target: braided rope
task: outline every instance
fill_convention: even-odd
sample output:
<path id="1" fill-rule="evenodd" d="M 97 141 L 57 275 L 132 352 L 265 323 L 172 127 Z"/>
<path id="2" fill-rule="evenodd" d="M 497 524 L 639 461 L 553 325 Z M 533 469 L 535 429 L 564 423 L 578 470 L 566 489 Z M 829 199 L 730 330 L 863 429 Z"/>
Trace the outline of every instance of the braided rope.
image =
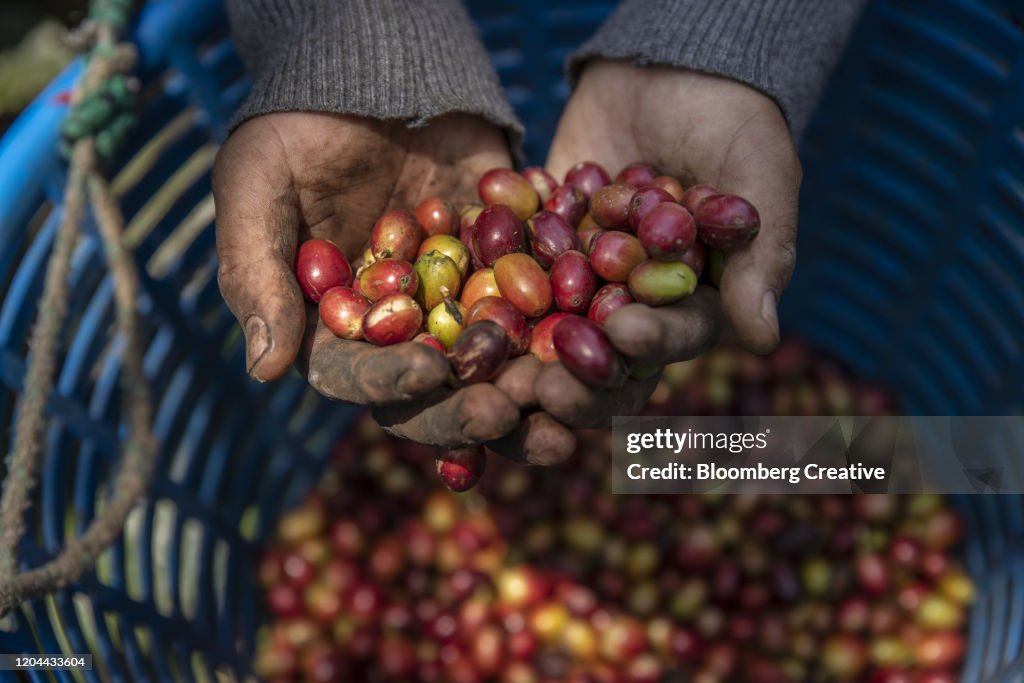
<path id="1" fill-rule="evenodd" d="M 135 85 L 129 74 L 136 64 L 134 47 L 118 42 L 130 19 L 132 0 L 93 0 L 88 25 L 76 37 L 91 40 L 86 71 L 72 97 L 72 108 L 62 127 L 62 144 L 69 157 L 69 172 L 62 216 L 47 269 L 37 323 L 31 332 L 29 363 L 15 427 L 15 440 L 0 501 L 0 615 L 26 600 L 66 587 L 92 568 L 100 554 L 120 537 L 128 513 L 146 490 L 155 459 L 156 443 L 151 431 L 152 403 L 142 364 L 143 349 L 136 306 L 139 279 L 134 260 L 123 242 L 124 220 L 98 167 L 112 156 L 132 123 L 131 109 Z M 25 531 L 24 518 L 34 489 L 46 422 L 45 409 L 53 388 L 59 334 L 67 314 L 69 263 L 85 212 L 87 202 L 95 218 L 114 281 L 117 329 L 123 340 L 121 381 L 131 433 L 120 454 L 112 498 L 79 538 L 70 540 L 56 557 L 40 567 L 19 574 L 17 550 Z"/>

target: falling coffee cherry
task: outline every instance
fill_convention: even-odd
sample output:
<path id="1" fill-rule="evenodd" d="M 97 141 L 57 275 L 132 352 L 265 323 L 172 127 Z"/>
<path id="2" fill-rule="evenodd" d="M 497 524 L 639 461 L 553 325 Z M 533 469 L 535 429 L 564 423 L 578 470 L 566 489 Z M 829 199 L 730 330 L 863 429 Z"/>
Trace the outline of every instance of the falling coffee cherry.
<path id="1" fill-rule="evenodd" d="M 474 487 L 482 477 L 486 462 L 486 456 L 483 446 L 478 445 L 459 449 L 439 449 L 435 461 L 437 474 L 446 487 L 456 492 L 465 492 Z"/>

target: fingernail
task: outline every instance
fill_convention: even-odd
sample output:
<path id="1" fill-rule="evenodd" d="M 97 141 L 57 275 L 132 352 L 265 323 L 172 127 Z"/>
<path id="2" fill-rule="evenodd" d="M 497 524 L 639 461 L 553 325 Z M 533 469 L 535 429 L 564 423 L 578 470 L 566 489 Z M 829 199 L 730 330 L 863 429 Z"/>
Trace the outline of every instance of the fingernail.
<path id="1" fill-rule="evenodd" d="M 762 318 L 771 328 L 774 336 L 778 339 L 779 333 L 778 329 L 777 306 L 777 302 L 775 294 L 770 291 L 765 293 L 761 305 L 761 314 Z"/>
<path id="2" fill-rule="evenodd" d="M 258 381 L 263 381 L 256 373 L 260 362 L 269 349 L 271 340 L 268 326 L 262 318 L 255 314 L 248 317 L 244 324 L 244 330 L 246 341 L 246 362 L 248 374 Z"/>

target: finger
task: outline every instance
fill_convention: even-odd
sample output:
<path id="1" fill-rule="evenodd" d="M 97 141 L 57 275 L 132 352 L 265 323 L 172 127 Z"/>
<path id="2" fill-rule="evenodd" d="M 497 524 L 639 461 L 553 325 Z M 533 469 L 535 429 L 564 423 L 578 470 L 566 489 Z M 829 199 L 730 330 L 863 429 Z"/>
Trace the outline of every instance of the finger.
<path id="1" fill-rule="evenodd" d="M 226 303 L 242 326 L 246 341 L 246 370 L 255 379 L 262 381 L 276 379 L 286 372 L 294 360 L 303 335 L 305 316 L 302 296 L 292 271 L 299 225 L 299 210 L 287 167 L 280 152 L 259 125 L 246 125 L 238 129 L 221 150 L 214 167 L 213 183 L 216 211 L 216 243 L 219 260 L 218 283 Z"/>
<path id="2" fill-rule="evenodd" d="M 367 405 L 378 405 L 410 400 L 432 391 L 443 385 L 449 374 L 449 363 L 439 352 L 424 345 L 412 342 L 379 348 L 366 342 L 339 339 L 317 319 L 315 332 L 310 335 L 312 341 L 304 345 L 297 362 L 298 368 L 318 392 L 332 399 Z M 312 310 L 310 318 L 317 314 Z"/>
<path id="3" fill-rule="evenodd" d="M 628 356 L 643 364 L 662 365 L 692 358 L 712 348 L 720 337 L 725 324 L 717 291 L 711 286 L 701 286 L 689 297 L 675 305 L 653 308 L 639 304 L 631 304 L 616 311 L 605 320 L 604 328 L 615 347 Z"/>
<path id="4" fill-rule="evenodd" d="M 492 384 L 480 383 L 454 391 L 441 389 L 413 401 L 376 407 L 373 414 L 379 425 L 391 434 L 423 443 L 448 447 L 459 447 L 497 439 L 511 432 L 519 422 L 519 411 L 509 398 Z"/>
<path id="5" fill-rule="evenodd" d="M 537 404 L 535 381 L 542 367 L 541 363 L 536 357 L 528 355 L 509 361 L 493 381 L 494 385 L 506 393 L 509 397 L 521 410 L 533 407 Z"/>
<path id="6" fill-rule="evenodd" d="M 778 345 L 779 327 L 776 309 L 780 298 L 792 275 L 796 259 L 798 197 L 801 179 L 800 165 L 788 135 L 784 129 L 774 137 L 779 140 L 775 149 L 762 147 L 746 156 L 736 155 L 726 162 L 720 182 L 721 189 L 743 196 L 757 207 L 761 220 L 761 229 L 755 240 L 745 247 L 727 255 L 726 266 L 721 283 L 722 304 L 730 324 L 742 345 L 755 353 L 768 353 Z"/>
<path id="7" fill-rule="evenodd" d="M 486 444 L 489 449 L 515 462 L 531 465 L 548 466 L 562 463 L 575 453 L 577 441 L 574 433 L 545 412 L 538 411 L 526 415 L 515 429 L 507 435 Z"/>
<path id="8" fill-rule="evenodd" d="M 660 374 L 644 380 L 629 380 L 622 388 L 610 390 L 593 389 L 583 384 L 560 363 L 553 363 L 544 367 L 537 379 L 537 396 L 541 407 L 562 423 L 580 429 L 608 427 L 615 415 L 635 415 L 642 411 L 657 384 Z"/>

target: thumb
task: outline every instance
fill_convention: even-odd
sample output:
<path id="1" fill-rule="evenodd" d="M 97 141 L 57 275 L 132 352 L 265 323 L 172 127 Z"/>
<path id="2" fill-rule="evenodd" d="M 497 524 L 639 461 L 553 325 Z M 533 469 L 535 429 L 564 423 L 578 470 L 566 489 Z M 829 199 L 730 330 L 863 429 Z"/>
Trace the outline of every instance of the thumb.
<path id="1" fill-rule="evenodd" d="M 219 154 L 214 168 L 213 185 L 216 210 L 216 243 L 219 260 L 218 283 L 227 305 L 242 326 L 246 343 L 246 370 L 257 381 L 278 379 L 290 368 L 298 352 L 305 328 L 305 306 L 293 269 L 299 226 L 299 211 L 288 168 L 281 151 L 259 131 L 259 126 L 243 125 L 228 141 Z"/>
<path id="2" fill-rule="evenodd" d="M 779 342 L 779 326 L 776 308 L 795 266 L 798 204 L 801 170 L 795 154 L 785 150 L 746 159 L 742 171 L 722 184 L 721 189 L 741 195 L 757 206 L 761 220 L 761 229 L 754 241 L 742 248 L 728 254 L 720 288 L 723 307 L 730 324 L 741 344 L 750 351 L 763 354 L 772 351 Z"/>

